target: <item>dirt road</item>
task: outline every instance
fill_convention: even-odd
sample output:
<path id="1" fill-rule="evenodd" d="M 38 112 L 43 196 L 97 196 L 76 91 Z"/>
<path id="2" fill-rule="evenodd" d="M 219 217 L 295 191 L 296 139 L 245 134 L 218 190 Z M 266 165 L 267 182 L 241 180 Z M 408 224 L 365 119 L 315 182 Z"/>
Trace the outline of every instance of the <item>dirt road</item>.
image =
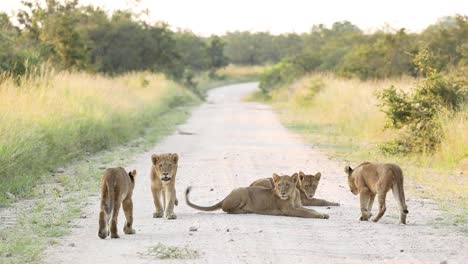
<path id="1" fill-rule="evenodd" d="M 48 263 L 152 263 L 156 262 L 179 263 L 397 263 L 468 263 L 468 235 L 451 228 L 437 227 L 433 224 L 443 218 L 433 202 L 419 199 L 407 195 L 409 211 L 407 226 L 398 225 L 397 208 L 390 193 L 388 197 L 387 213 L 379 223 L 359 221 L 358 198 L 352 195 L 348 189 L 343 169 L 344 163 L 331 160 L 317 150 L 307 145 L 281 125 L 270 107 L 257 103 L 242 102 L 241 98 L 256 89 L 256 84 L 251 83 L 218 88 L 210 92 L 208 102 L 195 110 L 187 123 L 179 127 L 180 132 L 168 137 L 148 152 L 140 156 L 128 169 L 137 169 L 139 173 L 134 198 L 134 208 L 136 235 L 122 235 L 123 213 L 119 220 L 120 239 L 102 240 L 97 237 L 98 197 L 93 197 L 90 206 L 86 210 L 87 218 L 77 220 L 77 228 L 58 245 L 47 250 L 45 258 Z M 219 211 L 210 213 L 194 211 L 185 204 L 183 193 L 187 186 L 194 186 L 190 198 L 197 204 L 210 205 L 220 200 L 232 189 L 238 186 L 245 186 L 257 178 L 270 176 L 272 172 L 283 173 L 292 173 L 300 169 L 309 172 L 322 172 L 322 178 L 316 197 L 340 202 L 343 206 L 330 208 L 322 207 L 314 208 L 331 216 L 329 220 L 253 215 L 229 215 Z M 150 155 L 163 152 L 177 152 L 181 156 L 177 179 L 177 192 L 180 203 L 176 208 L 177 220 L 152 219 L 153 205 L 149 185 Z M 200 253 L 198 258 L 187 260 L 158 260 L 144 254 L 147 250 L 159 243 L 172 246 L 187 247 Z M 191 226 L 199 228 L 194 232 L 188 232 Z"/>

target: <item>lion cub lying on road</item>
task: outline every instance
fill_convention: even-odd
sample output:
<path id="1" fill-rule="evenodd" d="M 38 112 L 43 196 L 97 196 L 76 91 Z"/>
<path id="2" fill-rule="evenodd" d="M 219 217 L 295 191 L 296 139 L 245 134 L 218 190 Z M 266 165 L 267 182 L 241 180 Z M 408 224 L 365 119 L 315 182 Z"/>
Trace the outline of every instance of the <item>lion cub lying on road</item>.
<path id="1" fill-rule="evenodd" d="M 348 182 L 351 192 L 356 195 L 360 194 L 361 215 L 360 220 L 367 221 L 371 216 L 371 211 L 376 193 L 378 195 L 379 209 L 378 213 L 372 221 L 377 222 L 384 214 L 386 210 L 386 206 L 385 202 L 387 192 L 391 189 L 399 207 L 400 211 L 400 223 L 406 224 L 406 218 L 408 213 L 403 187 L 403 176 L 401 168 L 394 164 L 376 164 L 367 162 L 363 162 L 353 170 L 350 166 L 345 166 L 345 171 L 348 175 Z"/>
<path id="2" fill-rule="evenodd" d="M 176 197 L 175 183 L 178 164 L 178 155 L 174 153 L 166 154 L 152 155 L 151 184 L 151 189 L 153 196 L 154 203 L 156 211 L 153 215 L 154 218 L 159 218 L 163 216 L 167 219 L 176 219 L 176 215 L 174 213 L 174 205 L 178 205 L 178 201 Z M 162 205 L 161 202 L 161 197 L 162 199 Z"/>
<path id="3" fill-rule="evenodd" d="M 318 218 L 327 219 L 330 217 L 326 214 L 321 214 L 314 210 L 308 209 L 301 206 L 299 192 L 295 187 L 298 180 L 298 175 L 297 173 L 292 176 L 280 176 L 273 174 L 273 182 L 274 188 L 254 187 L 244 187 L 235 189 L 224 199 L 215 205 L 207 207 L 198 206 L 189 201 L 189 195 L 191 187 L 186 188 L 186 201 L 189 206 L 196 209 L 204 211 L 212 211 L 221 209 L 225 212 L 235 214 L 243 214 L 252 213 L 268 215 L 279 215 L 309 218 Z"/>
<path id="4" fill-rule="evenodd" d="M 123 229 L 125 234 L 135 234 L 135 230 L 132 228 L 133 220 L 133 210 L 132 195 L 135 184 L 136 171 L 134 170 L 128 173 L 123 168 L 119 167 L 120 168 L 110 168 L 105 171 L 101 181 L 101 201 L 99 219 L 99 229 L 98 236 L 103 239 L 109 235 L 108 225 L 110 219 L 110 230 L 111 238 L 119 238 L 117 231 L 117 223 L 118 215 L 121 204 L 122 204 L 126 219 L 126 222 Z"/>
<path id="5" fill-rule="evenodd" d="M 300 199 L 303 206 L 339 206 L 339 203 L 330 202 L 322 199 L 313 198 L 315 194 L 317 188 L 321 177 L 321 173 L 319 172 L 314 175 L 307 175 L 300 171 L 299 174 L 299 179 L 297 182 L 296 187 L 300 193 Z M 267 188 L 273 188 L 273 183 L 272 178 L 266 178 L 257 180 L 250 184 L 250 186 L 259 186 Z"/>

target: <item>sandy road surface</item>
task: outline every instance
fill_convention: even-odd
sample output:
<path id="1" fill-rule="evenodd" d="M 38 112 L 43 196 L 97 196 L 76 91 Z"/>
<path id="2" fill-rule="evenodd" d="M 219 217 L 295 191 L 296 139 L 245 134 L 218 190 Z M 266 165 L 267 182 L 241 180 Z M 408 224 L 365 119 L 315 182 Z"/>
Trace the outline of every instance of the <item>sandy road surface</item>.
<path id="1" fill-rule="evenodd" d="M 123 235 L 121 229 L 124 222 L 122 212 L 119 221 L 120 240 L 101 240 L 97 236 L 98 197 L 92 197 L 92 204 L 86 210 L 88 218 L 77 220 L 77 228 L 57 246 L 48 249 L 45 258 L 48 263 L 152 263 L 157 262 L 220 263 L 437 263 L 446 260 L 450 263 L 468 263 L 468 236 L 451 228 L 436 228 L 431 224 L 442 217 L 433 202 L 408 197 L 409 216 L 407 226 L 398 225 L 397 211 L 392 195 L 388 194 L 388 210 L 380 223 L 359 222 L 358 198 L 353 196 L 347 189 L 342 163 L 331 160 L 315 149 L 303 143 L 281 125 L 270 108 L 262 104 L 242 102 L 241 97 L 254 90 L 257 84 L 251 83 L 223 87 L 210 91 L 208 102 L 195 110 L 187 123 L 179 127 L 181 131 L 195 133 L 191 135 L 177 133 L 168 137 L 148 152 L 140 156 L 129 168 L 136 168 L 139 172 L 134 198 L 134 208 L 136 235 Z M 329 220 L 253 215 L 229 215 L 220 211 L 208 213 L 195 211 L 185 204 L 183 193 L 187 185 L 193 185 L 191 198 L 196 204 L 210 205 L 224 197 L 234 187 L 247 185 L 256 178 L 270 176 L 272 172 L 291 173 L 299 169 L 310 172 L 322 171 L 322 179 L 316 197 L 340 202 L 342 206 L 329 209 L 322 207 L 314 208 L 331 216 Z M 163 152 L 176 152 L 180 154 L 180 165 L 177 178 L 177 190 L 180 203 L 176 208 L 177 220 L 152 219 L 153 206 L 149 185 L 150 154 Z M 200 257 L 189 260 L 159 260 L 138 254 L 159 243 L 175 246 L 187 246 L 200 252 Z M 197 232 L 188 232 L 191 226 L 199 227 Z M 74 247 L 68 246 L 73 241 Z"/>

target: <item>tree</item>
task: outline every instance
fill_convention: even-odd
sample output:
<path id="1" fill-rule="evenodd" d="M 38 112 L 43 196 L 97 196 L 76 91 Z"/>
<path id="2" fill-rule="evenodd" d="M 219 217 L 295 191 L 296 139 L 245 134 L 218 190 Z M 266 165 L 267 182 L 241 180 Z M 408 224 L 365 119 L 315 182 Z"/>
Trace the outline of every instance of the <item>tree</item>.
<path id="1" fill-rule="evenodd" d="M 174 34 L 174 38 L 176 45 L 176 50 L 180 57 L 180 63 L 184 65 L 188 70 L 196 72 L 200 72 L 208 69 L 209 65 L 208 56 L 208 47 L 207 42 L 190 31 L 186 30 L 184 31 L 180 30 Z"/>
<path id="2" fill-rule="evenodd" d="M 218 36 L 215 35 L 211 37 L 210 44 L 208 48 L 209 66 L 211 73 L 214 73 L 217 69 L 222 68 L 228 65 L 228 58 L 224 55 L 224 51 L 225 43 L 221 40 L 222 39 Z"/>
<path id="3" fill-rule="evenodd" d="M 45 57 L 54 60 L 56 64 L 66 68 L 75 68 L 82 69 L 86 67 L 88 56 L 84 40 L 80 33 L 76 30 L 78 14 L 78 0 L 66 1 L 62 4 L 58 1 L 54 0 L 46 0 L 46 8 L 42 8 L 37 2 L 34 4 L 30 1 L 24 1 L 23 3 L 28 10 L 21 10 L 18 15 L 18 20 L 26 30 L 26 34 L 33 43 L 39 44 L 41 54 Z"/>
<path id="4" fill-rule="evenodd" d="M 466 57 L 464 51 L 468 42 L 468 16 L 464 15 L 457 15 L 453 17 L 446 17 L 442 19 L 437 23 L 427 28 L 421 35 L 422 40 L 426 43 L 428 47 L 434 55 L 434 60 L 437 61 L 437 70 L 446 70 L 451 67 L 456 66 L 461 61 L 466 60 Z"/>

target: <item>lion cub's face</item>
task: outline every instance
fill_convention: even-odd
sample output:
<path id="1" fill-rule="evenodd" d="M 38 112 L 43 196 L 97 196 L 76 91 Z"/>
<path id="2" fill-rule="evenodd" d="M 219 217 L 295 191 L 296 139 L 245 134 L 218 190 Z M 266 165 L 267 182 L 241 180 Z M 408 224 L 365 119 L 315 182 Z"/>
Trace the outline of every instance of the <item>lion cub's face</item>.
<path id="1" fill-rule="evenodd" d="M 305 194 L 308 199 L 312 199 L 314 196 L 318 186 L 321 177 L 321 173 L 319 172 L 314 175 L 308 175 L 304 174 L 301 170 L 301 172 L 299 172 L 299 189 Z"/>
<path id="2" fill-rule="evenodd" d="M 298 180 L 298 175 L 296 172 L 293 176 L 283 175 L 285 176 L 280 176 L 276 174 L 273 174 L 273 181 L 275 186 L 274 186 L 276 193 L 280 199 L 285 200 L 289 199 L 294 193 L 296 189 L 296 184 Z"/>
<path id="3" fill-rule="evenodd" d="M 348 176 L 348 184 L 350 188 L 350 191 L 355 195 L 359 194 L 357 186 L 355 184 L 354 177 L 352 177 L 353 170 L 350 166 L 346 166 L 345 168 L 345 172 Z"/>
<path id="4" fill-rule="evenodd" d="M 176 175 L 177 169 L 178 160 L 178 156 L 175 152 L 170 154 L 162 154 L 158 155 L 156 154 L 152 155 L 152 160 L 157 176 L 164 182 L 169 182 Z"/>

